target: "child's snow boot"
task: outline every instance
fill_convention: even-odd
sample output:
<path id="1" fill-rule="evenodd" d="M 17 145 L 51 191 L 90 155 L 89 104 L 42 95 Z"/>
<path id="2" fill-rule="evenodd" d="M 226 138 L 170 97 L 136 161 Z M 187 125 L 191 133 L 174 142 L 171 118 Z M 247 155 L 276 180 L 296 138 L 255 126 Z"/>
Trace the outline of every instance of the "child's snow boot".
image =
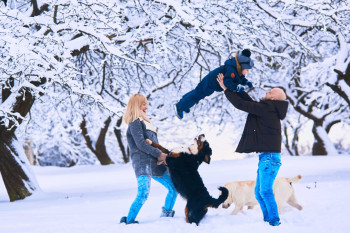
<path id="1" fill-rule="evenodd" d="M 178 108 L 177 104 L 174 104 L 174 108 L 175 114 L 180 120 L 183 118 L 183 111 L 182 110 Z"/>

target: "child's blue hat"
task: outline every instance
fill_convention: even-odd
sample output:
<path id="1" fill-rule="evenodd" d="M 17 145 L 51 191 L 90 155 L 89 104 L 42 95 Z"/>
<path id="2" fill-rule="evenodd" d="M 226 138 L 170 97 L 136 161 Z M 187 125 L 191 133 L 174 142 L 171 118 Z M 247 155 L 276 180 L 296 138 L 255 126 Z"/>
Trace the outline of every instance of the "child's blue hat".
<path id="1" fill-rule="evenodd" d="M 254 65 L 254 63 L 252 59 L 250 58 L 251 54 L 250 50 L 248 49 L 244 49 L 238 56 L 238 62 L 240 63 L 242 70 L 247 69 L 252 69 Z"/>

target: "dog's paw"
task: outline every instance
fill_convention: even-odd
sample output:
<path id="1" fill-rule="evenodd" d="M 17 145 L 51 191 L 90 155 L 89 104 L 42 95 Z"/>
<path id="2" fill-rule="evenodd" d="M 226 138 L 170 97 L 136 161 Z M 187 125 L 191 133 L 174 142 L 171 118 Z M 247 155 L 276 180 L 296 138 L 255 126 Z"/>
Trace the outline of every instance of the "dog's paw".
<path id="1" fill-rule="evenodd" d="M 152 141 L 148 139 L 146 139 L 146 143 L 151 145 L 152 143 Z"/>

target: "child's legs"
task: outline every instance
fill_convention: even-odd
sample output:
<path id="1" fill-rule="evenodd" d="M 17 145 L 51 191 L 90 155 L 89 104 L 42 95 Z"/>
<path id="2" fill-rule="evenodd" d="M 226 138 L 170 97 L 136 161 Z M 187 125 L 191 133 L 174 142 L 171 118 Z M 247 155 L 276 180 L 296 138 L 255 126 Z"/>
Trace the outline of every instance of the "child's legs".
<path id="1" fill-rule="evenodd" d="M 147 199 L 149 194 L 150 186 L 150 177 L 146 176 L 139 176 L 137 177 L 138 189 L 137 195 L 136 197 L 130 208 L 127 218 L 127 223 L 134 221 L 142 206 Z"/>
<path id="2" fill-rule="evenodd" d="M 191 91 L 184 95 L 181 99 L 177 104 L 178 108 L 186 112 L 189 112 L 189 109 L 198 102 L 202 99 L 203 99 L 207 96 L 211 95 L 214 91 L 214 90 L 209 88 L 208 85 L 209 80 L 208 77 L 205 77 L 197 86 L 194 90 Z"/>
<path id="3" fill-rule="evenodd" d="M 167 172 L 166 171 L 162 177 L 152 177 L 152 178 L 160 183 L 168 189 L 168 193 L 166 197 L 165 202 L 164 209 L 168 211 L 172 210 L 175 203 L 177 197 L 177 193 L 175 188 Z"/>

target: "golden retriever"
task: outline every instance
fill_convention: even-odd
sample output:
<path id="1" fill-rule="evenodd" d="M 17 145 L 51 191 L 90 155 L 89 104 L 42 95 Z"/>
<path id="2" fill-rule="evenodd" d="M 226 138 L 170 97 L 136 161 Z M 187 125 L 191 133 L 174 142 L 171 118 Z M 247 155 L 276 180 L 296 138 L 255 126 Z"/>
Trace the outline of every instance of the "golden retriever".
<path id="1" fill-rule="evenodd" d="M 224 185 L 229 191 L 228 197 L 222 205 L 222 207 L 226 209 L 233 203 L 235 204 L 235 208 L 231 214 L 235 215 L 242 210 L 245 205 L 250 209 L 254 208 L 255 205 L 258 205 L 258 201 L 256 200 L 254 191 L 256 183 L 256 180 L 249 180 L 247 181 L 236 181 L 230 182 Z M 298 176 L 287 178 L 281 177 L 277 177 L 275 181 L 273 186 L 273 190 L 278 208 L 280 214 L 282 205 L 286 202 L 290 205 L 298 209 L 298 210 L 302 210 L 302 205 L 298 204 L 292 184 L 300 181 L 302 177 L 301 175 L 296 175 Z"/>

